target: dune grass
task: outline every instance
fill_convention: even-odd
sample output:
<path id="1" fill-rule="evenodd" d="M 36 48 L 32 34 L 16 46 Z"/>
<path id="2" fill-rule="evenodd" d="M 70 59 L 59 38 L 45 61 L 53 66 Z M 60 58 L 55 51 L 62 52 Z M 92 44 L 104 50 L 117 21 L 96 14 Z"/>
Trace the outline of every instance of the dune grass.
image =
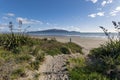
<path id="1" fill-rule="evenodd" d="M 113 24 L 115 29 L 116 29 L 117 33 L 117 38 L 115 39 L 109 34 L 111 33 L 107 31 L 109 30 L 101 26 L 100 27 L 103 31 L 108 39 L 108 41 L 104 44 L 97 48 L 95 48 L 91 50 L 89 56 L 88 54 L 88 59 L 86 62 L 85 60 L 81 58 L 75 59 L 70 60 L 70 63 L 74 63 L 74 67 L 70 68 L 69 69 L 70 80 L 120 80 L 120 22 L 116 23 L 118 22 L 112 21 Z"/>
<path id="2" fill-rule="evenodd" d="M 39 70 L 40 63 L 44 61 L 44 56 L 47 55 L 52 55 L 52 56 L 60 54 L 64 54 L 79 53 L 77 52 L 82 53 L 82 48 L 76 44 L 74 43 L 62 43 L 55 40 L 57 39 L 52 39 L 48 40 L 47 38 L 45 39 L 43 39 L 33 38 L 27 35 L 23 34 L 16 34 L 13 33 L 9 34 L 0 34 L 0 73 L 3 73 L 1 74 L 0 75 L 0 79 L 2 80 L 6 80 L 5 77 L 6 75 L 7 77 L 7 79 L 18 79 L 20 77 L 25 77 L 26 73 L 25 71 L 29 69 L 30 70 L 34 71 L 35 70 Z M 10 66 L 3 67 L 8 64 L 11 66 L 9 67 Z M 23 65 L 20 67 L 18 66 Z M 2 70 L 3 69 L 5 70 Z"/>
<path id="3" fill-rule="evenodd" d="M 40 47 L 43 51 L 44 51 L 49 55 L 53 55 L 62 54 L 66 54 L 77 53 L 81 53 L 82 55 L 82 48 L 78 45 L 74 43 L 70 42 L 66 43 L 62 43 L 55 40 L 51 40 L 53 39 L 49 40 L 41 40 Z"/>
<path id="4" fill-rule="evenodd" d="M 89 65 L 88 64 L 84 58 L 80 57 L 80 58 L 73 59 L 75 58 L 69 60 L 69 63 L 71 64 L 68 65 L 69 75 L 70 80 L 108 80 L 110 79 L 105 76 L 95 71 L 91 70 L 91 66 Z"/>
<path id="5" fill-rule="evenodd" d="M 120 59 L 120 41 L 116 40 L 117 41 L 113 41 L 106 43 L 106 44 L 101 46 L 101 47 L 91 50 L 91 54 L 89 55 L 93 63 L 92 65 L 94 69 L 95 67 L 95 71 L 99 72 L 107 76 L 113 80 L 115 79 L 119 80 L 120 78 L 119 74 L 120 76 L 119 70 L 120 72 L 120 61 L 119 63 Z"/>

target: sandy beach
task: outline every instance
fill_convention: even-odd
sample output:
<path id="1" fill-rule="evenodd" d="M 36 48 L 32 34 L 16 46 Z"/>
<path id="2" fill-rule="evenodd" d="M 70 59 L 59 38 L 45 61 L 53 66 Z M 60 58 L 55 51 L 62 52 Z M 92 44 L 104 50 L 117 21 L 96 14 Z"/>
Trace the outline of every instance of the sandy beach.
<path id="1" fill-rule="evenodd" d="M 79 45 L 82 47 L 83 47 L 83 51 L 88 54 L 91 49 L 99 47 L 100 45 L 105 43 L 107 40 L 106 38 L 97 38 L 93 37 L 95 38 L 90 37 L 86 37 L 72 36 L 37 36 L 40 38 L 48 38 L 48 39 L 52 38 L 56 38 L 57 41 L 64 42 L 62 43 L 69 42 L 71 37 L 71 41 Z"/>

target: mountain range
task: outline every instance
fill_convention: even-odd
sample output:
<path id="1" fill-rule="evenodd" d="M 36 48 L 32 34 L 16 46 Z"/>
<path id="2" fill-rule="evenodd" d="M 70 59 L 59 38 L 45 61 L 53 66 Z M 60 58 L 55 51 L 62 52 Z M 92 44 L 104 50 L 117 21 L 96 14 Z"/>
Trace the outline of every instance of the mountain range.
<path id="1" fill-rule="evenodd" d="M 47 34 L 51 33 L 55 33 L 68 34 L 80 34 L 80 32 L 74 31 L 70 31 L 59 29 L 50 29 L 46 30 L 36 31 L 31 31 L 27 33 L 32 33 L 43 34 L 44 33 L 46 34 L 49 33 Z"/>

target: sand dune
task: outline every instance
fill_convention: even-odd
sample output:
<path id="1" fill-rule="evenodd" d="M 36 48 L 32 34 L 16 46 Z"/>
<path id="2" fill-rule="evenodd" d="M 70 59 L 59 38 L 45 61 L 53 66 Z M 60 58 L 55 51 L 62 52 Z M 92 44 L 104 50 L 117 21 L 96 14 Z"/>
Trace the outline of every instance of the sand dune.
<path id="1" fill-rule="evenodd" d="M 100 45 L 105 43 L 107 40 L 108 39 L 96 38 L 89 38 L 73 37 L 57 36 L 42 36 L 38 38 L 46 38 L 50 39 L 52 38 L 56 38 L 56 40 L 57 40 L 64 43 L 67 42 L 69 42 L 71 37 L 71 41 L 79 45 L 82 46 L 83 50 L 82 48 L 84 54 L 86 55 L 83 55 L 82 55 L 78 53 L 74 54 L 67 54 L 69 55 L 61 54 L 63 55 L 59 54 L 61 55 L 51 56 L 49 55 L 45 56 L 45 60 L 41 66 L 40 67 L 38 72 L 40 72 L 41 76 L 40 74 L 39 80 L 69 80 L 69 78 L 67 74 L 68 73 L 66 65 L 67 65 L 66 62 L 68 59 L 72 58 L 83 57 L 87 57 L 85 56 L 90 53 L 88 52 L 93 48 L 99 47 Z"/>
<path id="2" fill-rule="evenodd" d="M 65 42 L 69 42 L 71 37 L 71 41 L 81 46 L 82 48 L 83 46 L 83 50 L 87 55 L 89 53 L 89 49 L 90 51 L 91 49 L 99 47 L 100 45 L 105 43 L 107 40 L 106 38 L 97 38 L 85 37 L 71 36 L 41 36 L 38 38 L 54 38 L 54 37 L 59 41 L 64 43 Z"/>

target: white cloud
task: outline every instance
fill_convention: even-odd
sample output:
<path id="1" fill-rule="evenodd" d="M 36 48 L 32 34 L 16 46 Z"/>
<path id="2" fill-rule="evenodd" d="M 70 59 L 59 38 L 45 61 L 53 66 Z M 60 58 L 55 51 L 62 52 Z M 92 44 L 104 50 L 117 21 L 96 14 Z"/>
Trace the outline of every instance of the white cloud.
<path id="1" fill-rule="evenodd" d="M 99 0 L 90 0 L 94 3 L 95 3 Z"/>
<path id="2" fill-rule="evenodd" d="M 98 12 L 97 15 L 100 16 L 104 16 L 104 12 Z"/>
<path id="3" fill-rule="evenodd" d="M 6 16 L 10 17 L 14 17 L 16 15 L 13 13 L 7 13 Z"/>
<path id="4" fill-rule="evenodd" d="M 93 3 L 97 3 L 99 1 L 97 0 L 85 0 L 87 1 L 91 1 Z"/>
<path id="5" fill-rule="evenodd" d="M 111 17 L 112 16 L 116 16 L 119 12 L 120 14 L 120 6 L 116 7 L 116 9 L 110 12 Z"/>
<path id="6" fill-rule="evenodd" d="M 4 29 L 5 27 L 9 27 L 8 26 L 6 23 L 2 23 L 1 25 L 0 23 L 0 29 Z"/>
<path id="7" fill-rule="evenodd" d="M 108 0 L 107 3 L 109 4 L 113 2 L 113 0 Z"/>
<path id="8" fill-rule="evenodd" d="M 114 1 L 112 0 L 104 0 L 101 4 L 103 7 L 108 4 L 110 4 Z"/>
<path id="9" fill-rule="evenodd" d="M 120 11 L 120 6 L 115 9 L 116 11 Z"/>
<path id="10" fill-rule="evenodd" d="M 13 13 L 8 13 L 4 14 L 4 16 L 2 18 L 2 19 L 7 20 L 11 18 L 11 17 L 15 17 L 15 14 Z"/>
<path id="11" fill-rule="evenodd" d="M 80 33 L 81 28 L 78 26 L 71 26 L 67 27 L 67 30 L 72 31 L 79 31 Z"/>
<path id="12" fill-rule="evenodd" d="M 104 1 L 100 4 L 103 6 L 105 6 L 107 3 L 107 1 Z"/>
<path id="13" fill-rule="evenodd" d="M 94 13 L 87 16 L 90 17 L 94 18 L 98 16 L 104 16 L 104 13 L 106 12 L 97 12 L 99 13 Z"/>
<path id="14" fill-rule="evenodd" d="M 94 18 L 95 16 L 96 18 L 96 14 L 91 14 L 87 16 Z"/>
<path id="15" fill-rule="evenodd" d="M 16 17 L 17 23 L 20 19 L 21 20 L 23 24 L 37 24 L 35 23 L 44 24 L 42 22 L 38 20 L 30 19 L 19 17 L 17 19 Z"/>

